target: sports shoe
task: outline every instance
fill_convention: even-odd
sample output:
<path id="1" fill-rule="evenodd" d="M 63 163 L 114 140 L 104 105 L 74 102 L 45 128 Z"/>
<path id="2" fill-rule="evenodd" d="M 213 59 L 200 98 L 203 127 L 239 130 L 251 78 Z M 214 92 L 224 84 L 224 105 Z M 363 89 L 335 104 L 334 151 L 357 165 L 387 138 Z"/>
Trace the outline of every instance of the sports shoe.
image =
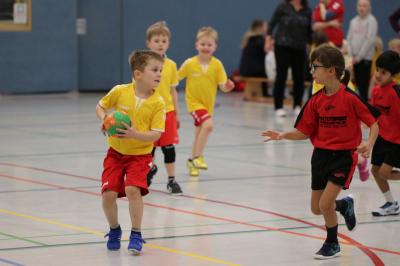
<path id="1" fill-rule="evenodd" d="M 321 259 L 321 260 L 333 258 L 338 257 L 340 254 L 340 247 L 338 243 L 332 243 L 324 242 L 323 246 L 321 248 L 314 256 L 315 259 Z"/>
<path id="2" fill-rule="evenodd" d="M 357 167 L 359 172 L 359 177 L 361 181 L 366 182 L 364 181 L 368 180 L 370 174 L 369 171 L 368 164 L 368 160 L 364 158 L 362 163 L 358 164 L 357 163 Z"/>
<path id="3" fill-rule="evenodd" d="M 109 233 L 104 236 L 104 237 L 108 237 L 107 246 L 108 250 L 119 250 L 121 245 L 121 241 L 122 231 L 120 227 L 119 227 L 115 229 L 110 229 Z"/>
<path id="4" fill-rule="evenodd" d="M 192 176 L 197 176 L 199 175 L 199 171 L 197 167 L 194 164 L 193 160 L 188 159 L 186 165 L 188 167 L 189 171 L 189 175 Z"/>
<path id="5" fill-rule="evenodd" d="M 286 111 L 282 108 L 278 109 L 275 110 L 275 115 L 278 117 L 285 117 L 287 115 Z"/>
<path id="6" fill-rule="evenodd" d="M 346 201 L 347 205 L 346 209 L 344 211 L 340 211 L 340 212 L 343 216 L 345 220 L 346 225 L 349 231 L 351 231 L 355 229 L 356 225 L 356 218 L 354 208 L 354 199 L 353 195 L 351 195 L 344 197 L 342 200 Z"/>
<path id="7" fill-rule="evenodd" d="M 194 159 L 193 158 L 193 162 L 196 167 L 196 168 L 204 170 L 207 170 L 208 168 L 207 164 L 205 163 L 204 156 L 200 156 L 198 157 Z"/>
<path id="8" fill-rule="evenodd" d="M 149 188 L 152 183 L 153 177 L 154 177 L 158 170 L 157 164 L 156 166 L 153 162 L 152 166 L 147 175 L 147 184 Z"/>
<path id="9" fill-rule="evenodd" d="M 182 191 L 180 186 L 175 179 L 170 179 L 172 180 L 169 180 L 167 184 L 167 188 L 168 192 L 172 194 L 173 195 L 182 195 L 183 192 Z"/>
<path id="10" fill-rule="evenodd" d="M 393 215 L 397 215 L 400 213 L 400 209 L 399 205 L 397 201 L 393 202 L 387 202 L 383 205 L 377 210 L 372 212 L 372 215 L 375 216 L 384 216 Z"/>
<path id="11" fill-rule="evenodd" d="M 129 251 L 133 252 L 134 255 L 138 255 L 141 253 L 143 245 L 143 243 L 146 243 L 144 239 L 142 237 L 141 233 L 133 232 L 131 232 L 128 248 Z"/>

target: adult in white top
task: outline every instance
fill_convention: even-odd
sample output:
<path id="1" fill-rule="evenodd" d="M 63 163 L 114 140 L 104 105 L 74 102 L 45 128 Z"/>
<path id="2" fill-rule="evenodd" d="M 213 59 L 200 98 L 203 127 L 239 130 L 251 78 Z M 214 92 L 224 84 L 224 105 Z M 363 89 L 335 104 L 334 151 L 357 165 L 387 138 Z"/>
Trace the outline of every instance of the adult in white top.
<path id="1" fill-rule="evenodd" d="M 371 5 L 370 0 L 358 0 L 357 5 L 357 9 L 358 15 L 351 20 L 347 36 L 348 45 L 349 49 L 349 53 L 352 58 L 356 87 L 357 86 L 360 95 L 364 100 L 368 100 L 368 90 L 370 81 L 372 60 L 374 53 L 374 44 L 377 36 L 378 24 L 376 18 L 371 13 Z"/>

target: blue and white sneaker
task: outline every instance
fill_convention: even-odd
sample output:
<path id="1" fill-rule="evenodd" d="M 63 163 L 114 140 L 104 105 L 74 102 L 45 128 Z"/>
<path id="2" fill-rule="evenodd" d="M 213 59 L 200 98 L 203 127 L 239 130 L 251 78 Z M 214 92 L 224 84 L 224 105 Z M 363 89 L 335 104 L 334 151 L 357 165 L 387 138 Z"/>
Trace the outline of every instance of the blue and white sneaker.
<path id="1" fill-rule="evenodd" d="M 354 207 L 354 199 L 353 195 L 349 195 L 342 199 L 342 200 L 346 201 L 347 205 L 346 209 L 342 212 L 343 211 L 340 212 L 343 216 L 345 220 L 346 225 L 349 231 L 353 231 L 355 228 L 357 223 L 356 218 Z"/>
<path id="2" fill-rule="evenodd" d="M 142 237 L 141 233 L 133 232 L 131 232 L 130 239 L 129 243 L 128 248 L 129 251 L 133 252 L 134 255 L 138 255 L 141 253 L 143 245 L 143 243 L 146 243 L 144 239 Z"/>
<path id="3" fill-rule="evenodd" d="M 340 247 L 338 243 L 332 243 L 324 242 L 323 246 L 321 248 L 314 256 L 315 259 L 321 259 L 321 260 L 334 258 L 339 256 L 340 254 Z"/>
<path id="4" fill-rule="evenodd" d="M 122 231 L 120 227 L 116 228 L 118 229 L 110 229 L 109 233 L 104 236 L 104 237 L 108 237 L 107 245 L 107 249 L 110 250 L 119 250 L 121 245 L 121 241 Z"/>
<path id="5" fill-rule="evenodd" d="M 393 202 L 387 202 L 383 205 L 377 210 L 372 212 L 372 215 L 375 216 L 381 216 L 396 215 L 400 214 L 400 207 L 397 201 Z"/>

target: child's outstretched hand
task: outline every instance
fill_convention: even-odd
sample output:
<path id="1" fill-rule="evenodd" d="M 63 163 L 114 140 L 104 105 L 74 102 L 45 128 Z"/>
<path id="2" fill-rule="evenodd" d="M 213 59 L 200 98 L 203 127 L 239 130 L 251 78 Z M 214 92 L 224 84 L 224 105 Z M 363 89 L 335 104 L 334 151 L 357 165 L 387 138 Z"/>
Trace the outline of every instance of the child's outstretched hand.
<path id="1" fill-rule="evenodd" d="M 115 135 L 116 137 L 123 138 L 135 138 L 137 133 L 137 131 L 133 126 L 133 124 L 131 127 L 127 124 L 123 122 L 120 123 L 127 129 L 123 129 L 117 128 L 116 130 L 121 133 Z"/>
<path id="2" fill-rule="evenodd" d="M 362 142 L 357 148 L 357 152 L 362 156 L 366 158 L 369 158 L 370 154 L 370 153 L 372 146 L 369 142 Z"/>
<path id="3" fill-rule="evenodd" d="M 234 89 L 235 85 L 233 81 L 229 79 L 228 79 L 224 86 L 227 91 L 230 91 Z"/>
<path id="4" fill-rule="evenodd" d="M 267 142 L 271 140 L 281 140 L 282 138 L 282 136 L 280 132 L 271 130 L 267 130 L 267 131 L 262 132 L 262 136 L 264 136 L 265 137 L 264 142 Z"/>

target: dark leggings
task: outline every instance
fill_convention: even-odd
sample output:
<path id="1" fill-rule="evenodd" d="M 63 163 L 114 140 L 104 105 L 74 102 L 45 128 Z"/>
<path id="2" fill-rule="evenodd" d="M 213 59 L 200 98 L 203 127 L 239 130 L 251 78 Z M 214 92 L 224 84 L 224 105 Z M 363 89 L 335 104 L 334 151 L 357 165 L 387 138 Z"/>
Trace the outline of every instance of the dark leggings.
<path id="1" fill-rule="evenodd" d="M 304 90 L 304 70 L 306 58 L 306 53 L 305 49 L 301 50 L 294 49 L 288 47 L 275 45 L 274 49 L 276 62 L 276 69 L 277 73 L 275 82 L 274 87 L 274 97 L 275 109 L 283 108 L 283 102 L 285 91 L 288 69 L 290 66 L 292 70 L 293 83 L 294 81 L 293 90 L 293 108 L 302 105 L 302 101 Z"/>
<path id="2" fill-rule="evenodd" d="M 368 101 L 368 91 L 370 82 L 371 72 L 371 68 L 372 62 L 369 60 L 362 60 L 356 64 L 354 64 L 354 70 L 355 82 L 359 92 L 360 97 L 366 101 Z"/>

